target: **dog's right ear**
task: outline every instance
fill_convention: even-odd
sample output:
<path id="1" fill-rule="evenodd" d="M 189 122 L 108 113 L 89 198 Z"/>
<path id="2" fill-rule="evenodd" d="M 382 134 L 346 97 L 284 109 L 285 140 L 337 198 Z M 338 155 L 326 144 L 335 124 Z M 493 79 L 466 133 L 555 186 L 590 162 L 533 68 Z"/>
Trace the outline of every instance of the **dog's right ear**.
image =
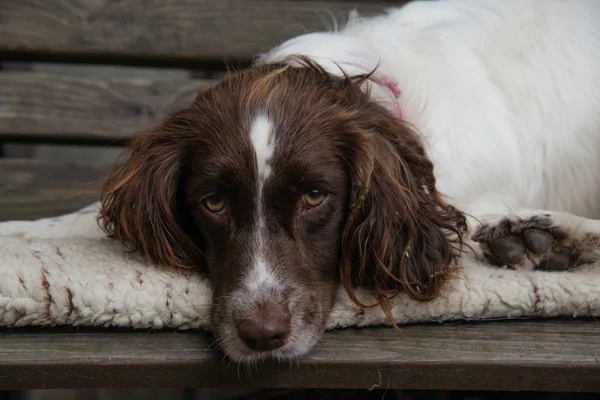
<path id="1" fill-rule="evenodd" d="M 101 194 L 101 207 L 98 219 L 99 225 L 109 236 L 125 243 L 131 250 L 143 252 L 150 262 L 178 268 L 203 267 L 203 258 L 197 240 L 184 231 L 181 222 L 183 209 L 178 195 L 185 158 L 185 136 L 188 135 L 190 118 L 187 111 L 182 111 L 169 117 L 154 130 L 135 136 L 132 140 L 130 147 L 131 153 L 127 159 L 112 170 L 104 182 Z"/>

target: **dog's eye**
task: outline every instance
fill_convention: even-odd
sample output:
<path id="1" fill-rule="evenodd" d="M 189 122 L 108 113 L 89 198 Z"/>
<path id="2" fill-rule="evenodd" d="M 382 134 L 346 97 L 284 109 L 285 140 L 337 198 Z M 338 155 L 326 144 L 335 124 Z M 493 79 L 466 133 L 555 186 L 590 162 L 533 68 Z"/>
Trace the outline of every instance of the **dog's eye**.
<path id="1" fill-rule="evenodd" d="M 303 195 L 303 201 L 304 203 L 307 207 L 312 208 L 319 206 L 325 200 L 326 196 L 327 195 L 318 190 L 313 190 Z"/>
<path id="2" fill-rule="evenodd" d="M 210 195 L 202 200 L 203 205 L 208 211 L 212 213 L 217 214 L 221 213 L 225 208 L 225 202 L 223 198 L 218 195 L 214 194 Z"/>

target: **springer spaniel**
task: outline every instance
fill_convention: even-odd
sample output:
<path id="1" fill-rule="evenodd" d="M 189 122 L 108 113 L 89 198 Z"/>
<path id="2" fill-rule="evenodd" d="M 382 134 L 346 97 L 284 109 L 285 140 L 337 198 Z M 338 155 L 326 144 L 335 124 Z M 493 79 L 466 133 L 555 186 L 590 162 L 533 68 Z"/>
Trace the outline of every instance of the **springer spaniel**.
<path id="1" fill-rule="evenodd" d="M 109 235 L 144 253 L 150 261 L 177 268 L 200 268 L 209 272 L 214 286 L 213 327 L 222 349 L 234 360 L 248 362 L 263 358 L 290 359 L 307 353 L 321 337 L 340 282 L 359 305 L 354 290 L 358 285 L 371 290 L 389 316 L 389 298 L 401 290 L 422 301 L 435 298 L 471 236 L 492 264 L 563 271 L 592 256 L 585 244 L 599 245 L 600 221 L 591 220 L 600 210 L 600 0 L 451 0 L 412 3 L 377 17 L 361 19 L 354 15 L 342 31 L 305 34 L 290 40 L 262 56 L 251 68 L 230 74 L 215 86 L 201 91 L 190 107 L 165 119 L 158 127 L 133 139 L 129 158 L 110 174 L 103 190 L 100 223 Z"/>

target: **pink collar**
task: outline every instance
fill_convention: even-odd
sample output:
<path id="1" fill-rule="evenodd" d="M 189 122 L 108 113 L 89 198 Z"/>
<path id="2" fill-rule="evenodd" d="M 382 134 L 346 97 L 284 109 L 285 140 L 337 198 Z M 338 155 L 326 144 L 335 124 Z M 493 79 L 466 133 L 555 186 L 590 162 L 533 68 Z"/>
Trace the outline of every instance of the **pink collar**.
<path id="1" fill-rule="evenodd" d="M 401 94 L 401 91 L 394 81 L 393 81 L 385 75 L 381 75 L 380 79 L 384 86 L 388 88 L 391 92 L 395 99 L 399 98 Z M 398 100 L 395 100 L 394 104 L 397 116 L 400 120 L 404 120 L 402 110 Z"/>

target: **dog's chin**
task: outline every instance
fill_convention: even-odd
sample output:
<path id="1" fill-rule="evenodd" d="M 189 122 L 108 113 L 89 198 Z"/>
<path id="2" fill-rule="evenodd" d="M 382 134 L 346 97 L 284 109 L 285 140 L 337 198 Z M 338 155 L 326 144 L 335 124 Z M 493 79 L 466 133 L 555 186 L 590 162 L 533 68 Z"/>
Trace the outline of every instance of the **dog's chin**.
<path id="1" fill-rule="evenodd" d="M 308 353 L 315 347 L 322 337 L 324 332 L 324 328 L 317 326 L 311 326 L 306 325 L 300 326 L 293 330 L 288 339 L 286 344 L 279 348 L 269 351 L 255 351 L 247 347 L 237 335 L 234 328 L 222 326 L 214 332 L 221 349 L 232 361 L 242 364 L 253 364 L 265 361 L 287 362 L 300 359 Z M 231 334 L 224 333 L 231 332 Z"/>

